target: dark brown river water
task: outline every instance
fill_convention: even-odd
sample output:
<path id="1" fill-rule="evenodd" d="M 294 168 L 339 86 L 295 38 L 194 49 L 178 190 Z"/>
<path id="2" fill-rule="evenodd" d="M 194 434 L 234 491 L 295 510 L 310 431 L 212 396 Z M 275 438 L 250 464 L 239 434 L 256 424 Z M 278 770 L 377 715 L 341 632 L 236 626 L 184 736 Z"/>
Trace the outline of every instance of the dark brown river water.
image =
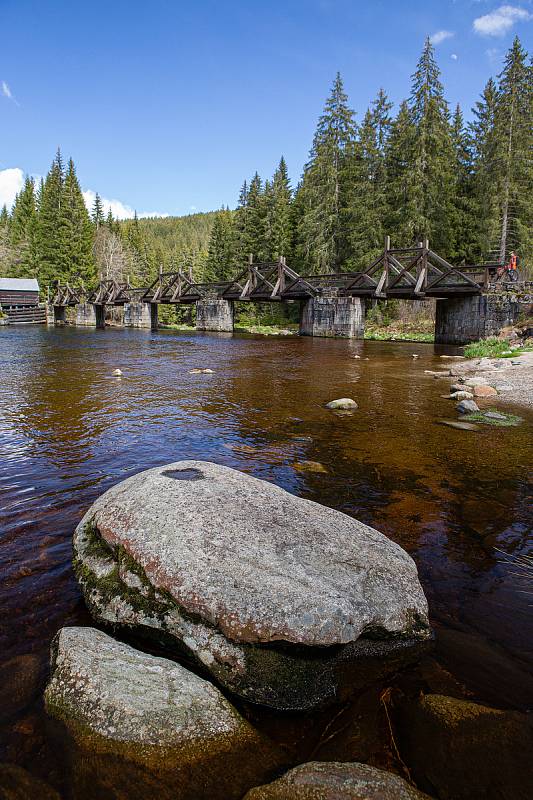
<path id="1" fill-rule="evenodd" d="M 504 708 L 524 709 L 533 707 L 533 581 L 516 576 L 515 557 L 533 552 L 531 467 L 533 463 L 532 412 L 507 407 L 525 419 L 518 427 L 465 432 L 438 424 L 440 418 L 456 418 L 452 402 L 442 398 L 450 384 L 424 374 L 424 370 L 449 366 L 430 345 L 187 333 L 33 328 L 0 328 L 0 691 L 3 698 L 0 761 L 12 761 L 60 785 L 59 771 L 48 743 L 39 693 L 45 682 L 50 641 L 62 624 L 89 624 L 71 569 L 71 533 L 86 509 L 108 487 L 140 470 L 185 458 L 212 459 L 282 485 L 289 491 L 343 511 L 379 529 L 409 551 L 416 560 L 437 634 L 436 660 L 473 698 Z M 326 401 L 345 396 L 356 398 L 360 408 L 353 415 L 338 415 L 323 409 Z M 268 726 L 282 730 L 286 721 L 269 717 Z M 214 369 L 213 375 L 188 374 L 195 367 Z M 111 376 L 117 366 L 125 373 L 121 380 Z M 27 687 L 24 682 L 28 663 L 33 664 Z"/>

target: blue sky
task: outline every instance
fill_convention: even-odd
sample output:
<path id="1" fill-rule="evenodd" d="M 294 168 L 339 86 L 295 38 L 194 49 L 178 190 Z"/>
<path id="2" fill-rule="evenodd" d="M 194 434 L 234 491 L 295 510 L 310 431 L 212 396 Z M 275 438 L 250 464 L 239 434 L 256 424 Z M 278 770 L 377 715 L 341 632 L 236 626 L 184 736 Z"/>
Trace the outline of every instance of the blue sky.
<path id="1" fill-rule="evenodd" d="M 467 116 L 489 76 L 499 73 L 502 57 L 517 33 L 527 49 L 533 51 L 533 0 L 505 3 L 476 0 L 259 0 L 175 2 L 169 0 L 66 2 L 55 0 L 0 0 L 0 205 L 10 201 L 24 173 L 45 174 L 58 144 L 66 157 L 73 155 L 83 189 L 117 202 L 113 209 L 123 217 L 136 208 L 140 213 L 182 214 L 235 205 L 242 180 L 257 169 L 264 178 L 272 173 L 281 154 L 285 155 L 294 184 L 298 179 L 309 150 L 316 122 L 337 70 L 341 71 L 351 103 L 359 119 L 382 85 L 396 104 L 409 94 L 410 80 L 426 35 L 433 36 L 449 103 L 461 103 Z"/>

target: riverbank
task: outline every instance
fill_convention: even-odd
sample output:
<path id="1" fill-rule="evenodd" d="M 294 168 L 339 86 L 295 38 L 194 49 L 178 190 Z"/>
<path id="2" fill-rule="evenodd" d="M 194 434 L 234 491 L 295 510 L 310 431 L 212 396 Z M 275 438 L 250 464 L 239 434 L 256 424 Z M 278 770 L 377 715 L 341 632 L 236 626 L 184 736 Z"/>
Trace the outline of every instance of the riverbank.
<path id="1" fill-rule="evenodd" d="M 533 408 L 533 352 L 529 351 L 521 353 L 517 351 L 511 358 L 477 358 L 464 361 L 454 365 L 454 375 L 458 377 L 472 376 L 483 379 L 497 390 L 499 396 L 492 399 Z"/>
<path id="2" fill-rule="evenodd" d="M 365 328 L 364 339 L 375 341 L 399 341 L 429 343 L 434 342 L 434 333 L 411 326 L 400 325 L 382 326 L 371 325 Z M 298 326 L 293 324 L 283 326 L 254 324 L 247 325 L 237 324 L 233 330 L 238 333 L 246 333 L 267 336 L 298 336 Z M 162 329 L 185 331 L 192 331 L 196 330 L 195 326 L 184 324 L 174 323 L 158 326 Z"/>

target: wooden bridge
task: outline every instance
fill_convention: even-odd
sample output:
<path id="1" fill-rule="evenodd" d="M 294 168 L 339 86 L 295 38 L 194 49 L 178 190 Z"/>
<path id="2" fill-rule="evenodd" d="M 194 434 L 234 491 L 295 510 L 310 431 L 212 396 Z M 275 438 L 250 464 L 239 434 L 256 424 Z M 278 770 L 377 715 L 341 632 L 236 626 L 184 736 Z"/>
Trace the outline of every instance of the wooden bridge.
<path id="1" fill-rule="evenodd" d="M 87 312 L 88 324 L 105 325 L 105 306 L 124 306 L 136 327 L 157 327 L 157 307 L 162 304 L 197 304 L 197 327 L 202 330 L 233 331 L 234 301 L 265 302 L 299 301 L 302 306 L 300 332 L 308 335 L 358 337 L 363 335 L 365 300 L 395 298 L 412 299 L 437 298 L 437 335 L 444 341 L 455 337 L 447 331 L 453 323 L 461 329 L 457 336 L 463 341 L 494 332 L 483 322 L 487 316 L 487 296 L 501 290 L 501 264 L 454 266 L 430 249 L 428 241 L 410 248 L 391 248 L 388 236 L 383 251 L 368 267 L 361 271 L 315 275 L 300 275 L 281 258 L 275 263 L 254 262 L 251 256 L 245 269 L 233 280 L 207 283 L 197 282 L 181 269 L 160 273 L 148 287 L 133 287 L 128 283 L 104 278 L 90 293 L 64 285 L 57 284 L 51 304 L 57 321 L 65 319 L 65 308 L 75 306 L 93 307 Z M 447 319 L 452 308 L 454 320 Z"/>

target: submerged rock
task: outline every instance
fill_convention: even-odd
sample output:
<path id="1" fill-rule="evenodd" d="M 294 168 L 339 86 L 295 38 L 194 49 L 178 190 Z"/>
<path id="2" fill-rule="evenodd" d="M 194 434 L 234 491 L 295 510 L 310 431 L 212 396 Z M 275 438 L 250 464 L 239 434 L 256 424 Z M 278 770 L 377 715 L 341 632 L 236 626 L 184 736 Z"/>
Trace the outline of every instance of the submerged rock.
<path id="1" fill-rule="evenodd" d="M 39 658 L 33 654 L 27 654 L 14 657 L 0 666 L 0 722 L 17 715 L 32 702 L 42 688 L 40 681 L 41 668 Z"/>
<path id="2" fill-rule="evenodd" d="M 477 800 L 482 797 L 488 800 L 530 800 L 533 783 L 533 719 L 528 715 L 512 711 L 503 711 L 467 701 L 439 695 L 426 695 L 415 703 L 407 703 L 401 715 L 400 749 L 404 760 L 412 770 L 419 786 L 431 788 L 441 800 Z"/>
<path id="3" fill-rule="evenodd" d="M 142 472 L 109 490 L 89 509 L 74 535 L 75 568 L 89 608 L 97 620 L 150 634 L 165 645 L 185 650 L 231 690 L 255 702 L 286 709 L 307 709 L 336 696 L 344 686 L 362 686 L 417 656 L 421 646 L 431 638 L 426 602 L 412 558 L 400 547 L 375 530 L 342 513 L 292 495 L 278 487 L 226 467 L 199 461 L 184 461 Z"/>
<path id="4" fill-rule="evenodd" d="M 353 399 L 349 398 L 341 398 L 329 402 L 326 404 L 326 408 L 334 410 L 354 410 L 358 408 L 357 403 Z"/>
<path id="5" fill-rule="evenodd" d="M 472 423 L 459 420 L 453 420 L 442 419 L 438 420 L 439 425 L 440 424 L 460 430 L 471 431 L 479 431 L 479 429 L 476 425 Z"/>
<path id="6" fill-rule="evenodd" d="M 62 628 L 53 643 L 52 676 L 45 693 L 46 712 L 65 726 L 80 757 L 75 778 L 79 783 L 84 760 L 90 759 L 91 775 L 80 780 L 106 781 L 110 758 L 116 760 L 117 780 L 121 784 L 120 763 L 126 761 L 142 785 L 144 770 L 151 776 L 152 788 L 155 777 L 161 782 L 161 792 L 172 790 L 179 798 L 240 798 L 247 789 L 271 774 L 280 761 L 271 745 L 245 721 L 213 685 L 174 662 L 143 653 L 92 628 Z"/>
<path id="7" fill-rule="evenodd" d="M 0 798 L 3 800 L 60 800 L 60 794 L 42 780 L 32 775 L 24 769 L 14 764 L 8 763 L 2 763 L 0 766 Z"/>
<path id="8" fill-rule="evenodd" d="M 366 764 L 357 763 L 309 762 L 292 769 L 273 783 L 253 789 L 246 794 L 244 800 L 429 800 L 428 796 L 419 791 L 398 776 Z"/>

